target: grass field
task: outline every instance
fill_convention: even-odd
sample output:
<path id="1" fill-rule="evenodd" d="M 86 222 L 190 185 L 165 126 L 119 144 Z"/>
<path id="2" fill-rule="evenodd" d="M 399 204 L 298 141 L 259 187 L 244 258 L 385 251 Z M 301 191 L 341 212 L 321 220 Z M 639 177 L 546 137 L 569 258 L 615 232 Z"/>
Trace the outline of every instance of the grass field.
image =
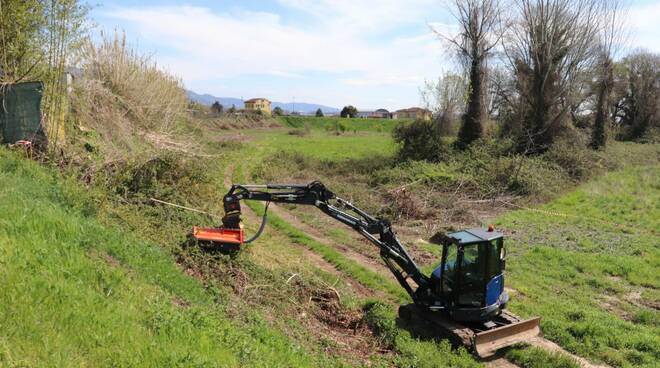
<path id="1" fill-rule="evenodd" d="M 366 131 L 375 132 L 391 132 L 396 125 L 400 123 L 410 121 L 405 119 L 373 119 L 351 118 L 329 117 L 307 117 L 285 116 L 275 118 L 279 121 L 286 127 L 295 128 L 304 128 L 306 125 L 312 129 L 325 130 L 334 130 L 338 124 L 342 124 L 347 131 L 355 131 L 362 132 Z"/>
<path id="2" fill-rule="evenodd" d="M 653 367 L 660 362 L 660 299 L 658 274 L 660 267 L 660 165 L 631 168 L 611 173 L 581 186 L 575 191 L 537 209 L 516 211 L 501 217 L 496 224 L 509 233 L 516 233 L 509 240 L 508 286 L 514 289 L 512 309 L 523 314 L 543 316 L 542 327 L 545 336 L 574 353 L 618 367 L 640 366 Z"/>
<path id="3" fill-rule="evenodd" d="M 426 337 L 396 319 L 396 306 L 408 298 L 390 276 L 366 267 L 334 244 L 345 244 L 354 252 L 364 252 L 365 244 L 356 244 L 351 229 L 328 225 L 320 213 L 283 209 L 318 227 L 326 242 L 319 241 L 273 213 L 265 234 L 236 259 L 180 247 L 191 225 L 216 223 L 206 217 L 148 203 L 150 195 L 220 214 L 227 175 L 235 182 L 285 180 L 300 182 L 320 177 L 343 195 L 374 211 L 385 206 L 382 183 L 370 177 L 400 176 L 395 185 L 414 181 L 431 188 L 447 178 L 445 166 L 426 164 L 388 170 L 381 162 L 391 162 L 396 148 L 390 136 L 391 122 L 342 118 L 348 129 L 337 135 L 335 118 L 293 118 L 282 122 L 283 128 L 216 132 L 204 135 L 212 157 L 193 157 L 194 167 L 167 164 L 172 175 L 161 172 L 161 166 L 127 168 L 118 182 L 100 180 L 87 187 L 4 151 L 0 151 L 0 187 L 10 189 L 0 192 L 0 257 L 2 267 L 0 365 L 49 366 L 133 366 L 333 366 L 470 367 L 483 365 L 462 349 L 454 351 L 445 340 Z M 660 193 L 658 164 L 632 168 L 631 163 L 657 162 L 657 146 L 615 144 L 607 151 L 621 159 L 623 169 L 595 179 L 573 190 L 569 182 L 565 194 L 542 206 L 505 213 L 495 223 L 506 232 L 509 249 L 507 284 L 513 289 L 511 309 L 522 315 L 542 315 L 544 336 L 577 355 L 618 367 L 657 365 L 659 359 L 658 295 Z M 509 350 L 506 357 L 523 367 L 576 366 L 570 359 L 534 348 Z M 438 253 L 415 233 L 401 235 L 416 253 L 432 255 L 419 263 L 428 271 Z M 336 304 L 323 301 L 330 287 L 337 292 Z M 418 231 L 425 222 L 409 219 L 404 223 Z M 257 225 L 254 218 L 246 227 L 252 234 Z M 259 204 L 249 204 L 257 214 L 264 208 Z M 349 322 L 332 319 L 343 315 L 352 316 Z M 136 190 L 133 175 L 143 187 Z M 413 171 L 423 180 L 406 176 Z M 316 314 L 329 307 L 327 316 Z"/>
<path id="4" fill-rule="evenodd" d="M 295 152 L 316 159 L 322 160 L 339 161 L 349 159 L 357 159 L 376 156 L 390 156 L 394 154 L 396 147 L 389 133 L 371 132 L 347 132 L 337 135 L 321 130 L 312 129 L 306 136 L 299 136 L 293 135 L 284 130 L 268 131 L 257 131 L 246 133 L 262 151 L 263 157 L 280 152 Z"/>

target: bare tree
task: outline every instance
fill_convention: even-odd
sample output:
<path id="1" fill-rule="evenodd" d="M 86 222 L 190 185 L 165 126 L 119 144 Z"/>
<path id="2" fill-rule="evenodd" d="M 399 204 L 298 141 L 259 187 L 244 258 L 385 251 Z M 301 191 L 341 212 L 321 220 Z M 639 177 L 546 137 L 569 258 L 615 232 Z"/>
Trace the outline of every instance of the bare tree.
<path id="1" fill-rule="evenodd" d="M 466 84 L 464 78 L 460 75 L 449 72 L 446 72 L 435 81 L 426 81 L 424 86 L 420 91 L 425 107 L 433 112 L 435 128 L 436 132 L 441 135 L 446 136 L 455 134 L 454 123 L 464 111 L 465 107 Z"/>
<path id="2" fill-rule="evenodd" d="M 469 86 L 466 102 L 466 109 L 458 136 L 457 144 L 459 148 L 464 148 L 483 135 L 482 121 L 484 116 L 484 109 L 483 105 L 485 89 L 485 78 L 487 67 L 487 62 L 492 53 L 494 48 L 500 41 L 502 34 L 502 18 L 498 0 L 454 0 L 453 5 L 453 13 L 459 24 L 459 32 L 457 36 L 451 37 L 435 30 L 436 34 L 448 42 L 455 51 L 460 62 L 467 71 L 469 78 Z"/>
<path id="3" fill-rule="evenodd" d="M 596 88 L 596 98 L 594 123 L 590 145 L 593 149 L 598 149 L 606 145 L 607 138 L 607 126 L 610 125 L 612 115 L 609 101 L 614 82 L 613 71 L 614 63 L 613 58 L 618 48 L 622 47 L 623 35 L 623 20 L 625 16 L 625 11 L 620 0 L 603 0 L 602 5 L 602 14 L 601 25 L 599 33 L 599 41 L 596 66 L 597 79 Z"/>
<path id="4" fill-rule="evenodd" d="M 505 43 L 505 51 L 511 67 L 516 76 L 520 99 L 519 107 L 522 120 L 522 133 L 519 141 L 520 149 L 532 153 L 547 151 L 560 131 L 571 105 L 570 100 L 580 86 L 585 72 L 593 65 L 595 48 L 594 44 L 599 32 L 600 0 L 515 0 L 515 9 L 518 18 L 509 28 Z"/>

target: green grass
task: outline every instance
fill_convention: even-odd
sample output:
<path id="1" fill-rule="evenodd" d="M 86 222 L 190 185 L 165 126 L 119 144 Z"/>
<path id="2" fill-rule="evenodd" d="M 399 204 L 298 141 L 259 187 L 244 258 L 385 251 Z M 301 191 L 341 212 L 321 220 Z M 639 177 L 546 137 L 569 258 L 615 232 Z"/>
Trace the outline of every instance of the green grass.
<path id="1" fill-rule="evenodd" d="M 168 254 L 158 247 L 98 224 L 95 219 L 84 213 L 86 194 L 72 182 L 66 182 L 36 165 L 2 149 L 0 153 L 0 246 L 0 327 L 0 366 L 189 366 L 204 367 L 227 366 L 310 366 L 338 364 L 321 355 L 312 357 L 304 352 L 301 347 L 271 328 L 257 315 L 252 315 L 248 324 L 230 321 L 224 316 L 223 305 L 228 296 L 219 288 L 209 293 L 198 281 L 183 274 Z"/>
<path id="2" fill-rule="evenodd" d="M 329 133 L 325 131 L 311 130 L 309 134 L 302 137 L 288 134 L 287 130 L 278 130 L 263 132 L 265 131 L 248 132 L 254 139 L 254 144 L 258 145 L 263 152 L 265 157 L 279 151 L 300 153 L 315 159 L 336 161 L 377 156 L 389 156 L 394 154 L 396 147 L 389 133 L 367 132 L 346 132 L 340 135 Z"/>
<path id="3" fill-rule="evenodd" d="M 391 307 L 380 302 L 370 303 L 365 304 L 367 322 L 371 325 L 375 332 L 382 340 L 386 344 L 396 351 L 398 355 L 395 359 L 395 365 L 403 367 L 418 367 L 422 368 L 431 367 L 482 367 L 464 348 L 454 349 L 446 339 L 430 337 L 429 335 L 433 335 L 433 331 L 428 331 L 428 326 L 417 326 L 407 325 L 397 320 L 394 312 Z M 421 335 L 424 329 L 425 336 Z"/>
<path id="4" fill-rule="evenodd" d="M 575 360 L 559 352 L 549 352 L 537 347 L 527 347 L 525 348 L 513 348 L 508 350 L 505 355 L 508 360 L 515 363 L 522 368 L 579 368 L 580 366 Z"/>
<path id="5" fill-rule="evenodd" d="M 660 165 L 631 168 L 608 174 L 581 186 L 576 190 L 534 211 L 516 211 L 501 217 L 497 224 L 508 231 L 515 230 L 516 235 L 509 239 L 508 285 L 516 290 L 512 298 L 511 309 L 526 315 L 540 315 L 545 336 L 578 355 L 605 362 L 616 367 L 644 366 L 653 367 L 660 363 L 660 327 L 657 322 L 659 312 L 650 306 L 660 301 L 658 270 L 660 269 L 660 238 L 658 231 L 660 224 Z"/>
<path id="6" fill-rule="evenodd" d="M 371 119 L 351 118 L 329 117 L 323 117 L 319 118 L 315 117 L 282 116 L 277 118 L 284 126 L 292 128 L 303 128 L 307 126 L 312 129 L 318 129 L 323 130 L 334 129 L 336 125 L 341 123 L 347 131 L 357 131 L 362 132 L 366 131 L 377 132 L 391 132 L 395 126 L 401 123 L 410 122 L 405 119 L 400 120 L 388 119 Z"/>

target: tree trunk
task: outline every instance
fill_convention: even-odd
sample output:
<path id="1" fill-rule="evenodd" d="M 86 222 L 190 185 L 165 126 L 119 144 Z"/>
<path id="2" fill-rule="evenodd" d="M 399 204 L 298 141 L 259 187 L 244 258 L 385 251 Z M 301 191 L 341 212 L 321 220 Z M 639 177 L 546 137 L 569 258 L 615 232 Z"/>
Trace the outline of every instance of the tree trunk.
<path id="1" fill-rule="evenodd" d="M 482 114 L 482 98 L 483 92 L 482 77 L 482 58 L 473 56 L 470 71 L 470 89 L 468 93 L 467 111 L 464 115 L 462 125 L 459 131 L 457 143 L 458 148 L 463 149 L 467 148 L 472 142 L 482 137 L 483 130 L 481 122 Z"/>
<path id="2" fill-rule="evenodd" d="M 590 145 L 592 149 L 598 149 L 605 146 L 607 137 L 606 129 L 608 117 L 608 104 L 611 81 L 613 77 L 611 67 L 611 63 L 609 59 L 605 59 L 602 65 L 602 70 L 603 74 L 598 86 L 598 93 L 592 138 Z"/>

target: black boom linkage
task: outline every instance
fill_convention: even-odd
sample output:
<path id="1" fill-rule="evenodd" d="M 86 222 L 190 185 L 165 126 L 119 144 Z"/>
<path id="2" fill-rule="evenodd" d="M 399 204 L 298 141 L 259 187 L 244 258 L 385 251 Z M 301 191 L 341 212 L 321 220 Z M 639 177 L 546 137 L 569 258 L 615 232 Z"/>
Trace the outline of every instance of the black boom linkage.
<path id="1" fill-rule="evenodd" d="M 225 215 L 222 220 L 224 228 L 239 228 L 241 211 L 240 200 L 252 200 L 270 203 L 286 203 L 315 206 L 329 216 L 354 229 L 380 249 L 380 256 L 401 285 L 408 293 L 416 303 L 426 303 L 431 293 L 429 278 L 423 274 L 393 232 L 390 222 L 384 219 L 375 218 L 347 201 L 337 197 L 320 182 L 314 181 L 307 185 L 283 184 L 253 185 L 233 185 L 224 198 Z M 408 283 L 410 278 L 418 285 L 415 291 Z M 262 223 L 259 233 L 264 228 Z"/>

